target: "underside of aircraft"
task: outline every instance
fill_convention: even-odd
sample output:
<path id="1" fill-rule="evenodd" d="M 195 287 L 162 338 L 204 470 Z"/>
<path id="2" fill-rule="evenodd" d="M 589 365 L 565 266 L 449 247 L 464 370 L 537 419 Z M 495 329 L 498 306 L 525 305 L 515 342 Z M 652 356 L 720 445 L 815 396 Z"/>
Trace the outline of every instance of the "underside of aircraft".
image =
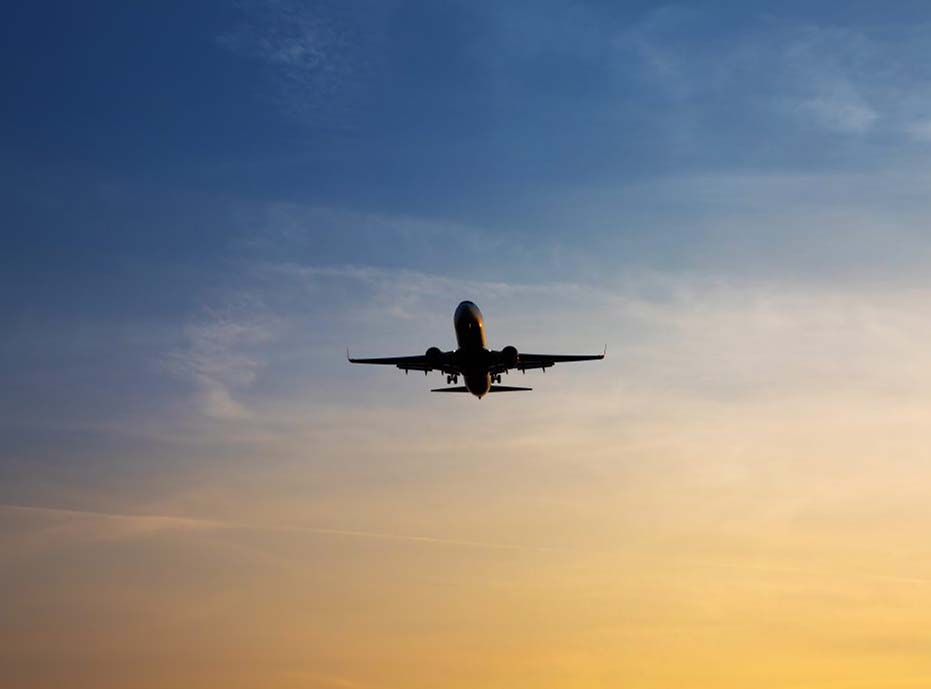
<path id="1" fill-rule="evenodd" d="M 605 353 L 590 355 L 562 355 L 522 353 L 513 346 L 507 346 L 500 350 L 488 349 L 486 343 L 484 320 L 480 309 L 472 301 L 462 301 L 457 308 L 453 319 L 458 348 L 452 351 L 443 351 L 437 347 L 431 347 L 422 355 L 376 358 L 353 358 L 346 355 L 351 363 L 360 364 L 392 365 L 407 372 L 412 371 L 439 371 L 446 375 L 448 387 L 432 389 L 433 392 L 470 393 L 481 399 L 486 393 L 522 391 L 529 391 L 533 388 L 501 385 L 501 374 L 513 370 L 523 371 L 548 368 L 558 363 L 604 359 Z M 463 377 L 464 386 L 458 386 L 459 375 Z"/>

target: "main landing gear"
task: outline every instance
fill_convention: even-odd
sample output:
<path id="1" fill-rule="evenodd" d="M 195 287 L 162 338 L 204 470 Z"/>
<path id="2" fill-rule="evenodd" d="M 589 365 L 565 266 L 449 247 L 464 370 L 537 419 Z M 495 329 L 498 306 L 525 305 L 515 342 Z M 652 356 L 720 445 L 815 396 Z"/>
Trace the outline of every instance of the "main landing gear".
<path id="1" fill-rule="evenodd" d="M 453 374 L 451 375 L 447 375 L 447 384 L 457 384 L 458 382 L 458 375 Z"/>

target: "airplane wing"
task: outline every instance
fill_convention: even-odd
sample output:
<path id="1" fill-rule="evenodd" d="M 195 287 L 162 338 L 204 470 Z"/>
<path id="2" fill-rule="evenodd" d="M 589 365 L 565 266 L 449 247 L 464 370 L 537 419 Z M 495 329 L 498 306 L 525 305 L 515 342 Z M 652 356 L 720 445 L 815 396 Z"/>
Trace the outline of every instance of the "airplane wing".
<path id="1" fill-rule="evenodd" d="M 353 358 L 349 356 L 347 351 L 347 358 L 350 363 L 358 364 L 391 365 L 405 371 L 411 371 L 409 370 L 428 372 L 434 370 L 439 370 L 448 373 L 458 373 L 458 370 L 451 366 L 446 362 L 441 361 L 438 363 L 436 359 L 432 360 L 424 355 L 420 355 L 396 357 L 366 358 Z"/>
<path id="2" fill-rule="evenodd" d="M 461 368 L 449 352 L 443 353 L 438 351 L 436 356 L 419 355 L 396 357 L 364 358 L 353 358 L 346 353 L 350 363 L 360 364 L 391 365 L 405 371 L 421 371 L 426 372 L 437 370 L 452 375 L 461 374 Z M 550 368 L 557 363 L 580 361 L 597 360 L 605 358 L 605 353 L 593 355 L 568 355 L 519 353 L 516 363 L 495 363 L 488 366 L 489 373 L 498 373 L 511 369 L 525 370 Z"/>
<path id="3" fill-rule="evenodd" d="M 525 353 L 521 352 L 515 366 L 511 367 L 519 370 L 544 369 L 551 367 L 557 363 L 561 363 L 581 361 L 600 360 L 605 358 L 606 352 L 594 355 L 565 355 L 543 354 Z"/>

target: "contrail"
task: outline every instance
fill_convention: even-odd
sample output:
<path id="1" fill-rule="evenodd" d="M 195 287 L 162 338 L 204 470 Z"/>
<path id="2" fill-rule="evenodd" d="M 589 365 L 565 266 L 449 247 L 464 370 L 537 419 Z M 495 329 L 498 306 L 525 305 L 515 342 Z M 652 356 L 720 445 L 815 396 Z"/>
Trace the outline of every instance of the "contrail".
<path id="1" fill-rule="evenodd" d="M 440 545 L 500 551 L 603 555 L 609 555 L 610 551 L 595 550 L 585 551 L 565 548 L 444 538 L 440 537 L 288 524 L 261 524 L 170 515 L 120 513 L 0 503 L 0 510 L 98 519 L 149 524 L 155 527 L 189 529 L 237 530 L 258 532 L 310 534 L 314 535 Z M 931 579 L 863 571 L 837 571 L 826 569 L 771 565 L 746 562 L 718 562 L 698 560 L 678 560 L 678 564 L 686 566 L 765 572 L 777 574 L 829 575 L 858 578 L 875 581 L 926 586 L 931 585 Z"/>
<path id="2" fill-rule="evenodd" d="M 541 546 L 487 542 L 418 535 L 402 534 L 299 525 L 254 524 L 250 523 L 169 515 L 118 513 L 39 506 L 8 504 L 0 504 L 0 510 L 15 511 L 66 516 L 149 523 L 155 526 L 183 528 L 241 530 L 287 533 L 303 533 L 319 535 L 445 545 L 494 550 L 536 552 L 555 552 L 559 549 Z"/>

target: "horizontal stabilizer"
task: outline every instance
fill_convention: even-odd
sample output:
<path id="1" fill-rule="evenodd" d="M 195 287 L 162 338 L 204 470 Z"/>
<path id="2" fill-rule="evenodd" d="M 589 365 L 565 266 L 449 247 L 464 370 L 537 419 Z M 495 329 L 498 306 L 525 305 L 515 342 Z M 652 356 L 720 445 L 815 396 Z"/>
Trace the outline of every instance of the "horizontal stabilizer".
<path id="1" fill-rule="evenodd" d="M 525 387 L 516 387 L 496 385 L 491 385 L 489 392 L 529 391 L 533 388 Z M 470 392 L 467 387 L 461 386 L 457 387 L 451 387 L 432 389 L 431 392 L 446 392 L 465 393 Z"/>

